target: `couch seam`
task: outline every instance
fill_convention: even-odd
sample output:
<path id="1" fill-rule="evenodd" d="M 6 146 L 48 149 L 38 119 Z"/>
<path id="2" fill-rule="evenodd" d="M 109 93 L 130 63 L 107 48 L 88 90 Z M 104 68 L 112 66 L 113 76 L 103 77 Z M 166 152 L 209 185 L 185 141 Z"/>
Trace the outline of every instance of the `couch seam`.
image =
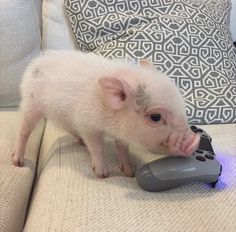
<path id="1" fill-rule="evenodd" d="M 24 220 L 24 224 L 23 229 L 25 226 L 25 224 L 27 220 L 29 211 L 31 204 L 31 202 L 33 195 L 36 183 L 37 173 L 38 169 L 39 157 L 41 152 L 41 148 L 42 146 L 43 140 L 45 133 L 47 121 L 48 120 L 44 119 L 44 123 L 42 135 L 39 143 L 39 147 L 36 160 L 34 178 L 33 176 L 32 184 L 28 200 L 28 202 L 27 206 Z"/>

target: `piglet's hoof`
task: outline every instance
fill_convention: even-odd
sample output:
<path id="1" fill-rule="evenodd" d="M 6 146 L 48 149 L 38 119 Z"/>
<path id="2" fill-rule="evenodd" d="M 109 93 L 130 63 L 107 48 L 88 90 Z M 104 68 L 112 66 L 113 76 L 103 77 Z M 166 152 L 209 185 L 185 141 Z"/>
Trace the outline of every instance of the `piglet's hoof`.
<path id="1" fill-rule="evenodd" d="M 15 155 L 15 153 L 12 153 L 11 158 L 12 164 L 16 167 L 22 167 L 23 165 L 23 159 L 20 158 Z"/>
<path id="2" fill-rule="evenodd" d="M 100 178 L 105 178 L 109 177 L 108 171 L 105 165 L 103 164 L 99 164 L 99 163 L 95 165 L 92 161 L 92 168 L 94 172 L 95 172 L 97 177 Z"/>
<path id="3" fill-rule="evenodd" d="M 120 165 L 120 168 L 122 172 L 123 172 L 125 176 L 133 178 L 131 177 L 135 177 L 135 174 L 131 167 L 127 166 L 129 167 L 125 167 L 122 165 Z"/>
<path id="4" fill-rule="evenodd" d="M 109 175 L 107 170 L 96 170 L 95 168 L 94 172 L 95 171 L 97 177 L 100 178 L 105 178 L 109 177 Z"/>

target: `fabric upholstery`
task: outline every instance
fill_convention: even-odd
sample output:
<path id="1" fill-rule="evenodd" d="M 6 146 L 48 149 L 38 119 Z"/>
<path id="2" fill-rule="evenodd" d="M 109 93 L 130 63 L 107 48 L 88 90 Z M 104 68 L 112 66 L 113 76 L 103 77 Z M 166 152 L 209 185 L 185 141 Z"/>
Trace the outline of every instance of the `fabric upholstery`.
<path id="1" fill-rule="evenodd" d="M 38 13 L 40 13 L 40 7 L 36 8 L 36 1 L 28 0 L 11 0 L 13 1 L 2 0 L 0 4 L 0 107 L 14 107 L 19 105 L 20 98 L 19 89 L 20 81 L 21 83 L 22 74 L 26 66 L 33 58 L 39 54 L 41 42 L 40 27 L 40 21 Z M 37 7 L 39 4 L 37 1 Z"/>
<path id="2" fill-rule="evenodd" d="M 23 225 L 28 204 L 29 197 L 31 190 L 34 178 L 36 167 L 38 153 L 43 131 L 44 127 L 44 122 L 42 121 L 39 123 L 30 137 L 25 154 L 25 158 L 24 167 L 21 168 L 15 167 L 11 164 L 10 156 L 13 150 L 13 147 L 15 142 L 20 120 L 19 113 L 11 111 L 13 112 L 2 111 L 0 114 L 0 232 L 15 232 L 22 231 Z"/>
<path id="3" fill-rule="evenodd" d="M 236 171 L 236 125 L 219 125 L 201 126 L 213 137 L 213 144 L 218 160 L 223 164 L 223 170 L 221 181 L 214 190 L 203 183 L 194 183 L 164 192 L 156 193 L 146 192 L 140 189 L 134 178 L 124 177 L 118 167 L 118 162 L 115 157 L 113 145 L 108 142 L 106 149 L 106 161 L 110 170 L 110 177 L 106 179 L 97 179 L 91 169 L 89 157 L 85 148 L 80 146 L 74 138 L 55 127 L 51 124 L 47 123 L 41 150 L 37 180 L 25 228 L 25 232 L 38 231 L 68 231 L 98 232 L 102 231 L 137 232 L 151 231 L 176 232 L 188 231 L 201 232 L 223 231 L 232 232 L 236 230 Z M 157 156 L 131 147 L 131 159 L 136 168 L 159 157 Z"/>
<path id="4" fill-rule="evenodd" d="M 77 47 L 72 31 L 70 28 L 64 8 L 64 0 L 57 0 L 55 1 L 43 1 L 42 13 L 43 23 L 42 44 L 42 48 L 45 49 L 73 49 Z"/>

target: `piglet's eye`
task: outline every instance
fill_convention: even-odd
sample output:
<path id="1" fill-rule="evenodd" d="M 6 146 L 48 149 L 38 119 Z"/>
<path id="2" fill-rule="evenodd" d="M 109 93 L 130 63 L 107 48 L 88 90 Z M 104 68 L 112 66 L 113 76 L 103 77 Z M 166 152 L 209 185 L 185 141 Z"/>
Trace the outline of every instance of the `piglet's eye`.
<path id="1" fill-rule="evenodd" d="M 150 113 L 149 118 L 152 122 L 156 123 L 160 122 L 162 118 L 161 119 L 161 114 L 151 114 Z"/>
<path id="2" fill-rule="evenodd" d="M 159 127 L 167 124 L 166 119 L 167 121 L 167 111 L 164 109 L 154 107 L 146 111 L 145 118 L 145 122 L 150 126 L 154 128 L 155 127 Z"/>

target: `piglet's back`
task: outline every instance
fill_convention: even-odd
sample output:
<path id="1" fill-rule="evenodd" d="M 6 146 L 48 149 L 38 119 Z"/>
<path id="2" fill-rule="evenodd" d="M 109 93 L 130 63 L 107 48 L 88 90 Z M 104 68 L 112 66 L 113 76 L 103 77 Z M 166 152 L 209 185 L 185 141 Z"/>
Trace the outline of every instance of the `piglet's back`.
<path id="1" fill-rule="evenodd" d="M 32 84 L 32 88 L 36 84 L 44 83 L 46 87 L 51 85 L 55 88 L 66 82 L 81 82 L 85 82 L 93 81 L 97 77 L 101 76 L 106 73 L 106 70 L 108 66 L 112 65 L 112 62 L 106 59 L 97 56 L 93 54 L 84 54 L 80 52 L 72 51 L 48 51 L 34 60 L 28 67 L 25 72 L 22 84 L 22 90 L 24 91 L 28 84 Z"/>
<path id="2" fill-rule="evenodd" d="M 44 111 L 54 106 L 59 110 L 63 108 L 69 110 L 75 103 L 79 104 L 88 103 L 90 96 L 94 91 L 94 85 L 98 83 L 97 79 L 107 74 L 112 68 L 113 62 L 93 54 L 85 54 L 74 51 L 49 51 L 37 58 L 29 65 L 24 74 L 21 87 L 21 93 L 23 101 L 22 104 L 28 101 L 32 101 L 33 98 L 38 100 L 38 107 L 44 107 Z"/>

